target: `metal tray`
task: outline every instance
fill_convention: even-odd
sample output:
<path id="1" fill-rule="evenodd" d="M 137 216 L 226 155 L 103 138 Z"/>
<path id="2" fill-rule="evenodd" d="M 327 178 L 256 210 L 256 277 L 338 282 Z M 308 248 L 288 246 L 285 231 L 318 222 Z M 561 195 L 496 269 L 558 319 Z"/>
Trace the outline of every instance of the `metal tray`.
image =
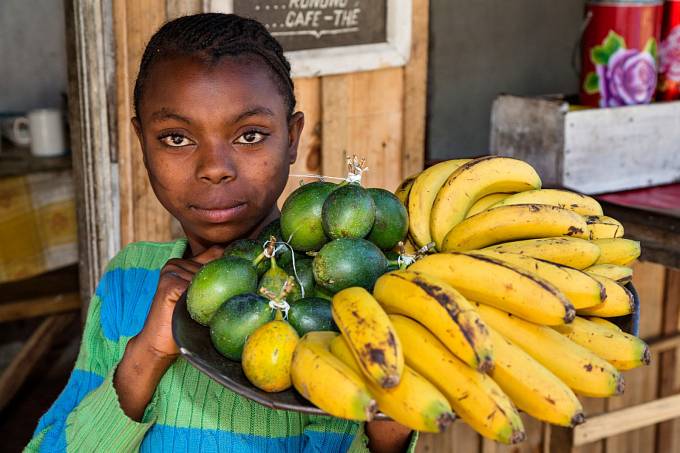
<path id="1" fill-rule="evenodd" d="M 231 361 L 222 356 L 214 347 L 211 342 L 208 328 L 192 320 L 187 310 L 185 293 L 178 301 L 174 310 L 172 322 L 173 337 L 185 359 L 212 379 L 238 394 L 273 409 L 294 411 L 311 414 L 323 415 L 327 414 L 300 395 L 297 391 L 292 388 L 283 392 L 269 393 L 254 387 L 248 380 L 242 370 L 240 362 Z M 609 318 L 627 332 L 638 336 L 640 309 L 639 297 L 633 285 L 629 283 L 625 286 L 633 293 L 635 306 L 634 312 L 630 315 L 614 318 Z M 375 419 L 390 419 L 382 413 L 377 413 Z"/>

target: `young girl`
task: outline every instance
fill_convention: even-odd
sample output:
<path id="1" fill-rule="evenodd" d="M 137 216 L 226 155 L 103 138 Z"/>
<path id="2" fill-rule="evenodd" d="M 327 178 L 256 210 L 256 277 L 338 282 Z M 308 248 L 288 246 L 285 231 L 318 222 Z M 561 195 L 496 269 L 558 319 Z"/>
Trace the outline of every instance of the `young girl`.
<path id="1" fill-rule="evenodd" d="M 187 238 L 168 243 L 141 242 L 128 245 L 110 263 L 91 301 L 78 361 L 65 389 L 40 422 L 26 451 L 116 452 L 141 450 L 151 452 L 199 451 L 217 452 L 342 451 L 402 451 L 414 448 L 415 438 L 407 428 L 392 422 L 370 422 L 362 425 L 341 419 L 272 410 L 246 399 L 217 384 L 180 357 L 170 329 L 173 307 L 201 265 L 221 256 L 223 246 L 238 238 L 255 237 L 263 227 L 280 215 L 275 204 L 287 181 L 290 164 L 295 161 L 304 119 L 302 112 L 294 113 L 295 101 L 289 65 L 279 44 L 260 23 L 233 15 L 202 14 L 180 18 L 166 24 L 150 39 L 142 59 L 134 92 L 136 116 L 132 121 L 143 150 L 144 161 L 154 192 L 162 204 L 181 224 Z"/>

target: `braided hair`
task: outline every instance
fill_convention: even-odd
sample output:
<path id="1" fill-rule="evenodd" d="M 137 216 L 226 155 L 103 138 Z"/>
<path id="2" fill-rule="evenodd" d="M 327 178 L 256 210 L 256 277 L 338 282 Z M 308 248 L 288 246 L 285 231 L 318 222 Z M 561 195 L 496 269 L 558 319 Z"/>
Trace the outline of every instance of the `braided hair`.
<path id="1" fill-rule="evenodd" d="M 261 58 L 273 71 L 273 79 L 285 101 L 289 118 L 292 114 L 296 104 L 293 82 L 290 75 L 290 65 L 283 53 L 283 48 L 260 22 L 231 14 L 205 13 L 177 18 L 164 24 L 151 38 L 147 45 L 142 58 L 134 89 L 134 101 L 135 113 L 139 116 L 140 104 L 143 93 L 144 85 L 154 63 L 164 58 L 179 55 L 189 55 L 201 57 L 209 64 L 215 64 L 222 56 L 253 56 Z"/>

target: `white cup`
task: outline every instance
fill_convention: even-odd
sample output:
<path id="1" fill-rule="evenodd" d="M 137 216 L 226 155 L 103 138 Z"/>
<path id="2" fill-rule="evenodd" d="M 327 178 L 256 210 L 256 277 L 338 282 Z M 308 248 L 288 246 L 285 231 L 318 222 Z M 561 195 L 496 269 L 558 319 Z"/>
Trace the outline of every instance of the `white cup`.
<path id="1" fill-rule="evenodd" d="M 63 155 L 66 151 L 66 147 L 64 135 L 64 126 L 61 111 L 57 109 L 39 109 L 30 111 L 27 116 L 30 134 L 31 153 L 36 156 L 46 157 Z"/>

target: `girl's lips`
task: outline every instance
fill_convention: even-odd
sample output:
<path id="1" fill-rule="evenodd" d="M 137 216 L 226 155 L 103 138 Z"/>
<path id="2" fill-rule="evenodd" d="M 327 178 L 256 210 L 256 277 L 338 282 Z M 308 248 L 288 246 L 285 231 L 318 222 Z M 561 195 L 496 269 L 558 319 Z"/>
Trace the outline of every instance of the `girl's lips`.
<path id="1" fill-rule="evenodd" d="M 224 223 L 233 220 L 239 216 L 246 207 L 246 203 L 242 203 L 233 207 L 225 208 L 207 209 L 191 206 L 192 211 L 196 213 L 205 221 L 212 223 Z"/>

